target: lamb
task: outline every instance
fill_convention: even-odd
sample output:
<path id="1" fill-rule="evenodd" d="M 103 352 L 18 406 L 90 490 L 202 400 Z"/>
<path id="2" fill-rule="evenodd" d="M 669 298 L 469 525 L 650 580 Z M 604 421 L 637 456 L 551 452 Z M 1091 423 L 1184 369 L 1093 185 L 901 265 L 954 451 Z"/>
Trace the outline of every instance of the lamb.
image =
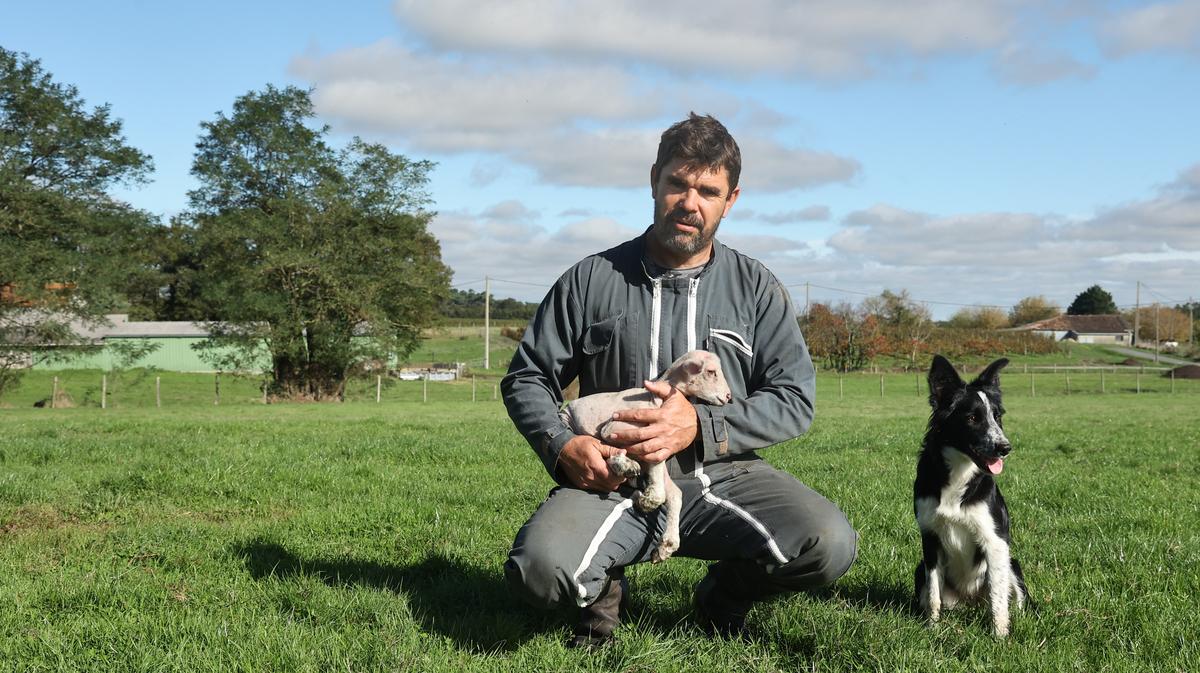
<path id="1" fill-rule="evenodd" d="M 575 400 L 566 405 L 561 413 L 562 419 L 575 433 L 590 435 L 602 440 L 613 432 L 635 428 L 634 424 L 612 420 L 613 413 L 619 409 L 659 407 L 663 402 L 658 396 L 642 388 L 633 388 L 617 392 L 592 394 Z M 666 382 L 693 401 L 699 400 L 714 405 L 723 405 L 732 401 L 732 393 L 723 374 L 718 356 L 707 351 L 693 350 L 678 358 L 657 380 Z M 666 503 L 667 522 L 662 541 L 652 554 L 652 561 L 656 563 L 666 560 L 680 547 L 679 518 L 682 501 L 681 490 L 669 478 L 665 462 L 645 466 L 644 482 L 633 500 L 639 511 L 650 512 Z M 607 462 L 610 470 L 615 474 L 629 478 L 641 477 L 644 466 L 623 454 L 610 457 Z"/>

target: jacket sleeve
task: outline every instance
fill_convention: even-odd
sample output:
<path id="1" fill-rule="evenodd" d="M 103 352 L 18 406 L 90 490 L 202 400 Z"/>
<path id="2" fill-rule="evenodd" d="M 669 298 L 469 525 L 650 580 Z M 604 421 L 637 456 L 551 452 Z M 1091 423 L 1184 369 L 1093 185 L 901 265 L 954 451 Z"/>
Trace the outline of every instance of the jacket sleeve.
<path id="1" fill-rule="evenodd" d="M 582 323 L 582 312 L 573 293 L 569 273 L 559 279 L 542 302 L 516 350 L 508 371 L 500 383 L 504 402 L 512 421 L 541 459 L 548 473 L 560 484 L 566 483 L 556 468 L 561 448 L 575 435 L 562 421 L 559 414 L 564 398 L 563 388 L 576 378 L 579 362 L 576 346 Z"/>
<path id="2" fill-rule="evenodd" d="M 771 285 L 759 301 L 754 332 L 752 369 L 746 398 L 721 406 L 696 405 L 699 427 L 697 441 L 701 446 L 704 463 L 773 445 L 803 435 L 811 425 L 814 413 L 815 371 L 797 321 L 788 291 L 771 275 Z"/>

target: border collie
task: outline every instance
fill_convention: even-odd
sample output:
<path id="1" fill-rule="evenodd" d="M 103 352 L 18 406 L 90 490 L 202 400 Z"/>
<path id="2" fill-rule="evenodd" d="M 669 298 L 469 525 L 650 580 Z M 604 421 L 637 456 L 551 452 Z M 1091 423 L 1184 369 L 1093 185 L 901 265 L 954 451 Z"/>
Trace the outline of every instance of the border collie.
<path id="1" fill-rule="evenodd" d="M 922 542 L 922 560 L 915 570 L 915 585 L 918 604 L 931 622 L 937 621 L 943 608 L 949 609 L 959 602 L 989 597 L 995 636 L 1008 635 L 1010 595 L 1021 608 L 1028 595 L 1020 564 L 1010 556 L 1010 516 L 995 480 L 1012 448 L 1002 428 L 1002 408 L 998 372 L 1010 361 L 1001 358 L 988 366 L 974 381 L 966 384 L 946 358 L 935 354 L 928 378 L 932 411 L 918 463 L 914 489 L 914 511 Z"/>

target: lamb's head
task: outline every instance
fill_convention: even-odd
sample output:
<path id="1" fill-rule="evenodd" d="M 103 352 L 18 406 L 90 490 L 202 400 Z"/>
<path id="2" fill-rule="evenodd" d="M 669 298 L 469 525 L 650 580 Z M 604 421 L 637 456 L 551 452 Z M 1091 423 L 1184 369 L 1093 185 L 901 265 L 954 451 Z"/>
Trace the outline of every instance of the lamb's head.
<path id="1" fill-rule="evenodd" d="M 688 397 L 715 405 L 723 405 L 732 401 L 732 393 L 723 374 L 719 357 L 712 353 L 701 350 L 693 350 L 675 360 L 661 378 Z"/>

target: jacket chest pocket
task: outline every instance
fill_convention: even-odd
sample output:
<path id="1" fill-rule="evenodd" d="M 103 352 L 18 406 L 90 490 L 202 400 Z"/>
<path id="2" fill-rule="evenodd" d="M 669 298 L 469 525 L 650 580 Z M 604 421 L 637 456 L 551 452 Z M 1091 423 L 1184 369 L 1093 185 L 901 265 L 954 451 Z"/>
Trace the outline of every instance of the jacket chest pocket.
<path id="1" fill-rule="evenodd" d="M 718 355 L 722 364 L 722 369 L 730 385 L 735 397 L 744 396 L 747 389 L 747 382 L 750 380 L 754 355 L 752 325 L 727 316 L 708 314 L 707 331 L 704 336 L 705 349 Z"/>
<path id="2" fill-rule="evenodd" d="M 638 357 L 642 349 L 638 349 L 636 337 L 639 317 L 636 313 L 618 313 L 600 321 L 591 324 L 584 331 L 580 346 L 582 357 L 579 374 L 580 396 L 601 392 L 615 391 L 638 386 L 642 383 L 638 378 Z"/>

